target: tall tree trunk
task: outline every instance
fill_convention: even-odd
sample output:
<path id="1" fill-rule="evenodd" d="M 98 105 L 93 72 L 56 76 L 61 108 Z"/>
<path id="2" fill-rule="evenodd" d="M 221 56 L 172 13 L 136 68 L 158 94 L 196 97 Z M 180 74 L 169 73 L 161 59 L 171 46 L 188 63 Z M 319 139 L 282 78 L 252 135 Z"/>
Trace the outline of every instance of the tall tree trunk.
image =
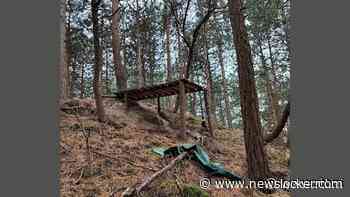
<path id="1" fill-rule="evenodd" d="M 179 84 L 179 94 L 180 112 L 180 132 L 179 137 L 183 139 L 184 139 L 186 135 L 185 136 L 186 128 L 186 116 L 185 118 L 186 110 L 186 103 L 187 103 L 185 90 L 185 86 L 183 81 L 180 81 Z"/>
<path id="2" fill-rule="evenodd" d="M 85 80 L 84 77 L 85 70 L 84 69 L 84 64 L 81 64 L 81 68 L 80 81 L 80 97 L 81 99 L 84 98 L 85 91 L 84 80 Z"/>
<path id="3" fill-rule="evenodd" d="M 258 107 L 258 100 L 255 81 L 251 50 L 245 25 L 244 17 L 241 11 L 242 9 L 241 0 L 230 0 L 229 5 L 230 19 L 232 28 L 238 66 L 239 84 L 240 94 L 241 112 L 243 121 L 245 145 L 247 158 L 248 170 L 248 177 L 253 180 L 265 179 L 269 177 L 270 173 L 268 163 L 263 144 L 263 136 Z"/>
<path id="4" fill-rule="evenodd" d="M 60 95 L 59 99 L 61 104 L 65 99 L 69 98 L 69 82 L 68 69 L 66 53 L 66 6 L 66 2 L 65 0 L 61 0 L 60 3 L 60 16 L 60 32 L 61 35 L 60 40 L 60 57 L 59 68 L 60 90 Z"/>
<path id="5" fill-rule="evenodd" d="M 217 121 L 216 112 L 216 101 L 213 89 L 214 89 L 212 74 L 211 68 L 209 60 L 208 60 L 206 64 L 205 64 L 207 71 L 208 72 L 206 78 L 207 76 L 207 78 L 208 96 L 210 97 L 210 101 L 211 109 L 210 111 L 212 115 L 213 122 L 213 126 L 214 126 L 216 121 Z"/>
<path id="6" fill-rule="evenodd" d="M 223 97 L 224 97 L 222 91 L 222 89 L 220 89 L 218 93 L 218 98 L 219 98 L 217 103 L 217 107 L 219 110 L 219 116 L 220 120 L 224 127 L 228 127 L 225 115 L 224 108 L 221 101 L 222 101 Z"/>
<path id="7" fill-rule="evenodd" d="M 207 87 L 204 91 L 205 110 L 206 111 L 208 126 L 209 133 L 211 137 L 214 137 L 214 129 L 212 116 L 211 109 L 211 99 L 209 95 L 208 94 L 208 89 L 211 87 Z"/>
<path id="8" fill-rule="evenodd" d="M 150 54 L 148 58 L 149 77 L 149 83 L 152 87 L 155 84 L 156 80 L 157 80 L 155 76 L 156 72 L 156 59 L 155 59 L 157 48 L 156 49 L 156 44 L 154 44 L 152 39 L 152 35 L 148 33 L 148 39 L 146 40 L 150 41 L 147 43 L 147 52 L 146 50 L 145 54 Z M 144 67 L 145 69 L 145 66 Z"/>
<path id="9" fill-rule="evenodd" d="M 106 118 L 105 116 L 105 112 L 102 99 L 100 83 L 100 75 L 103 63 L 102 62 L 102 49 L 100 45 L 100 29 L 99 25 L 98 14 L 99 4 L 96 3 L 101 1 L 97 0 L 92 0 L 91 3 L 92 22 L 93 26 L 93 30 L 94 50 L 94 72 L 93 85 L 93 89 L 95 100 L 98 120 L 101 122 L 105 122 Z"/>
<path id="10" fill-rule="evenodd" d="M 184 77 L 186 70 L 186 66 L 184 62 L 184 57 L 183 46 L 181 42 L 181 35 L 180 37 L 179 32 L 177 32 L 177 36 L 178 54 L 177 63 L 178 77 L 179 79 L 184 78 Z M 178 111 L 179 105 L 179 98 L 177 95 L 175 98 L 174 108 L 173 112 L 176 113 Z"/>
<path id="11" fill-rule="evenodd" d="M 166 13 L 164 17 L 164 26 L 166 39 L 165 41 L 166 59 L 166 81 L 170 82 L 172 78 L 172 74 L 171 57 L 171 53 L 170 44 L 171 46 L 170 39 L 170 23 L 170 14 Z"/>
<path id="12" fill-rule="evenodd" d="M 183 69 L 184 65 L 184 58 L 185 58 L 183 54 L 184 52 L 183 53 L 184 48 L 181 41 L 181 37 L 177 31 L 176 36 L 177 34 L 177 43 L 178 51 L 177 62 L 177 66 L 176 70 L 177 70 L 179 76 L 177 77 L 180 78 L 181 78 L 182 73 L 181 73 Z"/>
<path id="13" fill-rule="evenodd" d="M 126 69 L 122 63 L 121 58 L 121 53 L 120 55 L 121 50 L 120 35 L 120 30 L 119 25 L 120 21 L 119 4 L 119 0 L 112 0 L 112 13 L 115 13 L 113 17 L 112 18 L 112 41 L 113 59 L 115 67 L 115 75 L 117 82 L 117 86 L 118 90 L 126 89 L 127 88 L 127 84 Z"/>
<path id="14" fill-rule="evenodd" d="M 72 51 L 71 28 L 71 11 L 72 13 L 71 6 L 71 0 L 67 0 L 68 12 L 68 16 L 66 24 L 66 29 L 65 34 L 66 32 L 65 41 L 65 54 L 66 52 L 65 59 L 67 67 L 68 83 L 68 97 L 70 98 L 74 97 L 74 88 L 76 80 L 75 76 L 76 72 L 75 74 L 76 69 L 73 64 L 72 57 L 73 49 Z"/>
<path id="15" fill-rule="evenodd" d="M 106 68 L 105 73 L 105 87 L 106 85 L 105 90 L 106 94 L 109 95 L 111 94 L 110 80 L 109 75 L 109 63 L 108 58 L 109 60 L 108 55 L 108 46 L 106 43 L 105 58 L 105 70 Z"/>
<path id="16" fill-rule="evenodd" d="M 223 59 L 222 53 L 223 55 L 223 49 L 222 45 L 221 40 L 217 42 L 218 50 L 218 57 L 221 70 L 221 74 L 222 78 L 221 82 L 222 86 L 222 90 L 224 99 L 225 107 L 225 113 L 226 117 L 227 125 L 229 128 L 233 128 L 232 121 L 232 119 L 230 103 L 228 92 L 227 83 L 225 75 L 225 69 Z"/>
<path id="17" fill-rule="evenodd" d="M 216 120 L 215 113 L 215 105 L 212 104 L 216 101 L 213 101 L 213 91 L 212 93 L 213 87 L 212 78 L 210 66 L 208 51 L 207 40 L 206 42 L 206 37 L 203 38 L 205 39 L 204 41 L 205 47 L 204 45 L 204 50 L 206 58 L 206 62 L 204 66 L 204 70 L 205 78 L 207 86 L 205 92 L 205 96 L 204 98 L 206 102 L 206 108 L 208 119 L 208 125 L 209 131 L 212 137 L 214 136 L 214 129 Z"/>
<path id="18" fill-rule="evenodd" d="M 204 37 L 204 50 L 206 58 L 205 70 L 207 85 L 208 97 L 209 95 L 210 99 L 209 101 L 211 106 L 210 109 L 210 111 L 212 115 L 213 123 L 213 128 L 217 120 L 216 113 L 216 104 L 215 97 L 213 89 L 214 88 L 213 84 L 212 73 L 210 66 L 209 55 L 209 50 L 206 33 L 206 26 L 204 26 L 204 34 L 203 39 Z"/>
<path id="19" fill-rule="evenodd" d="M 276 112 L 275 108 L 274 110 L 274 105 L 275 101 L 273 95 L 272 81 L 271 83 L 269 69 L 267 68 L 266 61 L 265 57 L 263 53 L 262 43 L 259 41 L 258 45 L 259 49 L 259 55 L 263 69 L 264 73 L 264 78 L 265 82 L 266 90 L 268 101 L 268 115 L 269 113 L 268 122 L 268 130 L 270 130 L 277 124 L 278 118 Z"/>
<path id="20" fill-rule="evenodd" d="M 198 92 L 198 96 L 200 108 L 201 116 L 202 120 L 204 120 L 204 116 L 205 117 L 204 115 L 203 102 L 204 97 L 202 97 L 203 92 Z M 199 75 L 196 75 L 196 76 L 197 81 L 201 80 L 200 79 Z"/>
<path id="21" fill-rule="evenodd" d="M 290 36 L 290 29 L 291 17 L 289 15 L 290 6 L 290 1 L 286 1 L 287 6 L 281 6 L 282 10 L 281 9 L 282 14 L 282 18 L 285 18 L 286 21 L 285 24 L 282 29 L 283 29 L 284 33 L 284 38 L 281 39 L 284 39 L 286 47 L 287 47 L 288 57 L 288 61 L 291 61 L 292 52 Z"/>
<path id="22" fill-rule="evenodd" d="M 136 40 L 137 56 L 137 74 L 138 72 L 137 84 L 138 88 L 144 87 L 145 85 L 145 77 L 143 61 L 143 46 L 142 48 L 140 25 L 138 25 L 137 28 L 136 32 L 136 36 L 137 42 Z M 141 24 L 142 20 L 140 22 L 139 4 L 139 0 L 136 0 L 136 11 L 137 9 L 136 15 L 136 19 L 138 22 L 138 24 Z"/>
<path id="23" fill-rule="evenodd" d="M 276 116 L 276 120 L 278 121 L 280 119 L 281 109 L 279 102 L 281 99 L 280 92 L 281 92 L 279 83 L 278 78 L 276 72 L 276 68 L 275 61 L 273 56 L 271 44 L 269 38 L 268 41 L 269 57 L 271 64 L 271 72 L 273 80 L 272 81 L 272 104 L 274 112 Z"/>
<path id="24" fill-rule="evenodd" d="M 192 63 L 193 61 L 196 44 L 197 41 L 201 30 L 201 27 L 206 24 L 206 23 L 209 19 L 211 15 L 214 11 L 216 9 L 209 9 L 196 26 L 193 31 L 191 36 L 192 38 L 191 40 L 187 40 L 185 37 L 187 35 L 183 35 L 184 37 L 185 42 L 187 43 L 186 46 L 187 59 L 186 64 L 184 64 L 183 63 L 179 79 L 180 78 L 183 78 L 188 79 L 192 70 Z M 177 98 L 174 110 L 175 113 L 178 109 L 179 99 Z M 201 13 L 203 13 L 203 10 L 201 5 L 199 6 Z M 215 107 L 214 101 L 212 104 Z M 196 2 L 200 3 L 200 0 Z M 212 100 L 214 100 L 214 97 L 212 97 Z"/>
<path id="25" fill-rule="evenodd" d="M 142 44 L 138 41 L 137 44 L 137 70 L 138 76 L 137 81 L 138 81 L 137 85 L 138 83 L 138 88 L 140 88 L 144 86 L 145 85 L 144 82 L 145 81 L 144 76 L 144 71 L 142 61 L 142 50 L 140 45 Z"/>
<path id="26" fill-rule="evenodd" d="M 171 34 L 171 15 L 166 11 L 165 15 L 164 16 L 164 21 L 165 37 L 166 35 L 165 42 L 166 60 L 166 68 L 165 66 L 166 74 L 166 81 L 168 82 L 172 80 L 173 71 L 171 63 L 171 44 L 170 40 Z M 172 97 L 168 97 L 167 100 L 167 106 L 169 109 L 172 105 L 173 101 Z"/>

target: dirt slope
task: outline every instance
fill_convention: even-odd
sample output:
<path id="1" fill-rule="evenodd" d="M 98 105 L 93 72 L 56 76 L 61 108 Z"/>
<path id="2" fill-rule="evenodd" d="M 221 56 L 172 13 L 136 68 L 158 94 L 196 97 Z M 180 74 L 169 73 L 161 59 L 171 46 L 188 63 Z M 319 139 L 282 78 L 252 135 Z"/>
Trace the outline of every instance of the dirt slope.
<path id="1" fill-rule="evenodd" d="M 104 196 L 119 196 L 126 188 L 142 181 L 146 177 L 165 166 L 172 158 L 162 159 L 151 152 L 151 148 L 159 146 L 166 147 L 175 145 L 182 142 L 176 139 L 176 130 L 172 130 L 167 121 L 157 116 L 156 110 L 152 104 L 141 103 L 139 107 L 135 107 L 126 112 L 124 104 L 110 100 L 105 101 L 105 108 L 110 121 L 105 124 L 98 123 L 94 114 L 95 110 L 94 101 L 89 99 L 79 100 L 79 99 L 68 101 L 61 110 L 60 135 L 60 190 L 62 196 Z M 245 155 L 242 130 L 237 129 L 216 129 L 216 140 L 203 144 L 211 159 L 222 163 L 228 169 L 239 175 L 244 176 L 246 170 Z M 150 185 L 149 190 L 143 196 L 182 196 L 181 189 L 188 186 L 198 186 L 201 177 L 211 177 L 190 160 L 181 163 L 158 180 Z M 268 145 L 266 148 L 268 153 L 271 170 L 287 172 L 287 165 L 289 154 L 284 146 L 278 146 Z M 248 196 L 249 191 L 237 190 L 220 190 L 208 189 L 209 196 Z M 187 121 L 191 131 L 201 130 L 201 120 L 188 114 Z M 83 131 L 91 133 L 89 141 L 91 163 L 88 169 L 89 161 Z M 272 194 L 268 196 L 289 196 L 288 192 Z M 267 196 L 259 192 L 254 192 L 254 196 Z"/>

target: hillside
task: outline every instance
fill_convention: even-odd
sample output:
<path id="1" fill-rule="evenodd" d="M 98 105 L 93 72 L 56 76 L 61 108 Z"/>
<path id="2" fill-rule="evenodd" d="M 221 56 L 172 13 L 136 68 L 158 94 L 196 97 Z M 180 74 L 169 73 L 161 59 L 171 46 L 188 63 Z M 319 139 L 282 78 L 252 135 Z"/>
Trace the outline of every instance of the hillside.
<path id="1" fill-rule="evenodd" d="M 75 99 L 66 102 L 61 111 L 60 132 L 60 189 L 62 196 L 119 196 L 128 187 L 140 183 L 143 179 L 164 167 L 172 158 L 162 159 L 150 150 L 155 147 L 167 147 L 182 143 L 194 142 L 194 138 L 187 141 L 179 141 L 176 137 L 176 129 L 172 129 L 168 122 L 158 116 L 154 105 L 147 103 L 143 103 L 126 111 L 125 106 L 121 103 L 111 100 L 106 100 L 104 104 L 109 121 L 103 124 L 96 121 L 94 100 L 86 99 L 81 100 Z M 222 163 L 227 169 L 241 176 L 245 176 L 246 166 L 245 153 L 242 129 L 227 129 L 218 127 L 215 132 L 216 140 L 205 139 L 203 145 L 212 160 Z M 200 177 L 211 177 L 193 161 L 185 160 L 164 175 L 149 186 L 149 189 L 144 196 L 181 196 L 182 190 L 191 186 L 195 187 L 199 185 Z M 283 144 L 272 144 L 266 146 L 270 167 L 274 171 L 288 173 L 288 166 L 289 152 Z M 231 191 L 208 189 L 209 196 L 250 196 L 249 191 L 241 190 Z M 187 114 L 187 124 L 190 132 L 204 134 L 200 118 Z M 87 169 L 88 164 L 86 142 L 83 132 L 90 133 L 89 143 L 91 158 L 91 171 Z M 269 196 L 290 196 L 287 192 L 270 194 Z M 254 192 L 254 196 L 267 196 L 259 192 Z M 165 112 L 170 116 L 171 112 Z"/>

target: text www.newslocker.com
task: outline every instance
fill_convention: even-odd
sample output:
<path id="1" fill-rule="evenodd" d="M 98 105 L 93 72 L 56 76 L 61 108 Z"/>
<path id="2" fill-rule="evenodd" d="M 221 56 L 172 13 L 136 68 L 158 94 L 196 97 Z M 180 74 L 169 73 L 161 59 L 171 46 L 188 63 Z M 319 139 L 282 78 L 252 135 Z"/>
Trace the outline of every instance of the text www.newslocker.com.
<path id="1" fill-rule="evenodd" d="M 329 189 L 343 189 L 344 185 L 344 181 L 342 179 L 336 180 L 329 179 L 323 178 L 325 179 L 311 180 L 301 179 L 289 180 L 270 178 L 266 180 L 254 181 L 237 180 L 237 181 L 230 180 L 216 179 L 202 178 L 199 183 L 201 188 L 204 189 L 214 188 L 217 189 L 248 189 L 252 188 L 259 189 L 280 189 L 284 190 L 303 189 L 324 189 L 322 190 Z"/>

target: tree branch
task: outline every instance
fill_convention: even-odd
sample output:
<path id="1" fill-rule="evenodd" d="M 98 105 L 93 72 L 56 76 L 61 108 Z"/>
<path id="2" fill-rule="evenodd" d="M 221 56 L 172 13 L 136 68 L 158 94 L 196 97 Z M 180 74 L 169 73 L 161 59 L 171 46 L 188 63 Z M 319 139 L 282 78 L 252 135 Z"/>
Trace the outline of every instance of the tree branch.
<path id="1" fill-rule="evenodd" d="M 288 100 L 288 103 L 286 105 L 281 118 L 278 124 L 271 134 L 265 137 L 264 140 L 265 144 L 266 144 L 273 141 L 276 137 L 277 138 L 282 131 L 288 119 L 290 112 L 290 103 Z"/>
<path id="2" fill-rule="evenodd" d="M 191 0 L 188 0 L 187 3 L 187 4 L 184 16 L 183 21 L 183 25 L 182 23 L 183 27 L 183 31 L 185 29 L 186 21 L 187 17 L 190 4 Z"/>

